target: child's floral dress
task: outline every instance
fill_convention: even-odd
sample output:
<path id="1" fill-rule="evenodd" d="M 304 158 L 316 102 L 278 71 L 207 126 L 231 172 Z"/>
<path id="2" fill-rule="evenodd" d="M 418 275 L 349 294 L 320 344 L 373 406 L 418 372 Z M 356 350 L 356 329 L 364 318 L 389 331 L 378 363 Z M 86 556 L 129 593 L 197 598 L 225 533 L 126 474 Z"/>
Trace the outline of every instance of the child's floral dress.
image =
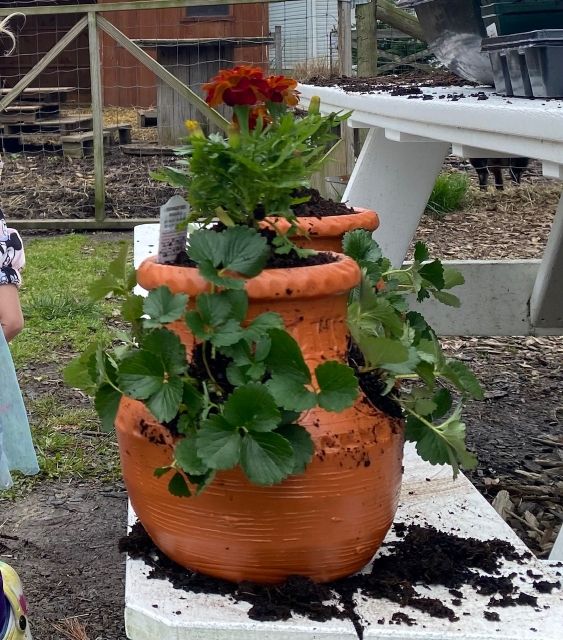
<path id="1" fill-rule="evenodd" d="M 33 447 L 28 420 L 9 348 L 2 330 L 0 328 L 0 490 L 10 487 L 12 483 L 10 471 L 17 470 L 26 474 L 33 474 L 39 471 L 36 455 Z M 0 286 L 13 285 L 20 286 L 21 282 L 20 270 L 25 264 L 24 250 L 20 236 L 16 231 L 7 227 L 3 214 L 0 209 Z"/>

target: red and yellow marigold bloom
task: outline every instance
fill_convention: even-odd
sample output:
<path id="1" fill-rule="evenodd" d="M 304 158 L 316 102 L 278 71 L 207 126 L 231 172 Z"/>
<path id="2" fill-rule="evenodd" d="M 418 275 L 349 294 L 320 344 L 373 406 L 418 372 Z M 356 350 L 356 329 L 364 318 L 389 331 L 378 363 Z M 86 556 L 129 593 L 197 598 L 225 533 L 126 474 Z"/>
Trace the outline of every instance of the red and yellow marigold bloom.
<path id="1" fill-rule="evenodd" d="M 268 100 L 275 103 L 283 103 L 289 107 L 293 107 L 297 105 L 299 101 L 299 93 L 296 89 L 297 84 L 297 80 L 281 75 L 279 76 L 271 76 L 267 79 L 268 91 L 269 89 Z"/>
<path id="2" fill-rule="evenodd" d="M 240 65 L 230 69 L 222 70 L 208 83 L 203 84 L 202 88 L 207 92 L 206 101 L 210 106 L 215 107 L 224 103 L 229 106 L 253 106 L 261 102 L 268 97 L 269 87 L 261 69 L 250 65 Z"/>

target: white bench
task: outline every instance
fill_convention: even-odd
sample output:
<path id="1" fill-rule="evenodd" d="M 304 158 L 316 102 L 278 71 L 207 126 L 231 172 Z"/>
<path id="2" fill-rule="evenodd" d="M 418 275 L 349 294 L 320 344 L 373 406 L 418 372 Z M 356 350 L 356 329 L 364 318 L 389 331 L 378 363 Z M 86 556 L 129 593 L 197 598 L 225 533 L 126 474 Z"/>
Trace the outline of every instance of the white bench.
<path id="1" fill-rule="evenodd" d="M 273 622 L 255 622 L 245 615 L 251 605 L 234 602 L 223 596 L 185 593 L 174 589 L 169 581 L 147 578 L 149 569 L 143 561 L 127 559 L 125 615 L 127 635 L 132 640 L 268 640 L 354 640 L 358 638 L 351 622 L 338 620 L 318 623 L 298 616 L 287 621 Z M 522 577 L 515 580 L 522 591 L 538 596 L 538 608 L 520 607 L 498 610 L 503 623 L 488 621 L 482 616 L 489 598 L 467 590 L 461 611 L 472 613 L 453 623 L 428 616 L 408 607 L 401 609 L 417 622 L 417 626 L 407 627 L 387 624 L 392 615 L 400 609 L 398 605 L 386 600 L 360 601 L 358 612 L 368 624 L 364 640 L 490 640 L 496 638 L 504 640 L 560 640 L 563 627 L 563 591 L 554 591 L 550 594 L 538 594 L 532 586 L 533 579 L 526 572 L 531 569 L 534 574 L 543 574 L 551 582 L 558 580 L 557 571 L 563 574 L 563 569 L 552 568 L 550 563 L 533 558 L 523 564 L 505 562 L 503 573 L 515 572 Z M 398 522 L 428 524 L 457 535 L 486 539 L 497 538 L 506 540 L 523 552 L 528 550 L 511 529 L 466 478 L 461 474 L 454 483 L 450 468 L 433 467 L 419 458 L 410 444 L 405 451 L 405 469 L 400 504 L 396 518 Z M 134 229 L 134 263 L 136 267 L 145 257 L 158 253 L 158 224 L 145 224 Z M 453 598 L 445 588 L 422 589 L 423 595 L 441 598 L 447 604 Z M 376 623 L 383 618 L 386 624 Z"/>

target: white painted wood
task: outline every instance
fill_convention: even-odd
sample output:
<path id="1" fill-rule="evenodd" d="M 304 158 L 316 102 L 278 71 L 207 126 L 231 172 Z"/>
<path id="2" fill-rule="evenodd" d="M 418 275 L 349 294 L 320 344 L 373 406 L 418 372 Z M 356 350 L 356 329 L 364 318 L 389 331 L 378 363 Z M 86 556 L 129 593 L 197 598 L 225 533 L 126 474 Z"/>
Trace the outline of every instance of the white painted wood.
<path id="1" fill-rule="evenodd" d="M 559 532 L 558 536 L 551 551 L 549 558 L 550 562 L 554 561 L 555 562 L 563 562 L 563 526 Z"/>
<path id="2" fill-rule="evenodd" d="M 415 100 L 382 92 L 363 94 L 347 93 L 339 87 L 316 87 L 300 84 L 303 102 L 307 103 L 312 95 L 321 97 L 321 112 L 354 110 L 349 124 L 354 127 L 367 127 L 371 129 L 343 198 L 353 205 L 375 208 L 381 215 L 381 225 L 374 235 L 394 265 L 400 264 L 409 246 L 431 188 L 430 181 L 437 176 L 435 161 L 439 155 L 438 151 L 431 152 L 432 145 L 451 143 L 453 151 L 464 157 L 492 157 L 523 156 L 537 159 L 543 163 L 545 174 L 555 177 L 563 177 L 563 100 L 535 101 L 499 97 L 490 89 L 460 88 L 424 88 L 424 92 L 433 99 Z M 542 266 L 537 273 L 538 279 L 533 291 L 531 319 L 537 333 L 555 333 L 563 327 L 563 206 L 562 200 L 549 238 Z M 501 305 L 509 299 L 511 304 L 522 300 L 521 289 L 516 297 L 511 293 L 500 300 Z M 514 330 L 512 322 L 501 335 L 511 334 Z M 414 142 L 417 138 L 425 138 L 436 142 Z M 456 100 L 446 98 L 455 92 Z M 487 99 L 479 99 L 484 93 Z"/>
<path id="3" fill-rule="evenodd" d="M 403 142 L 399 143 L 388 140 L 383 129 L 373 128 L 369 132 L 342 199 L 353 206 L 367 207 L 376 210 L 380 218 L 380 225 L 373 237 L 380 245 L 385 255 L 391 260 L 394 266 L 399 266 L 403 260 L 423 213 L 434 184 L 449 148 L 447 143 L 430 141 Z"/>
<path id="4" fill-rule="evenodd" d="M 537 273 L 541 264 L 540 260 L 482 260 L 478 261 L 444 261 L 444 266 L 452 267 L 459 270 L 465 278 L 465 284 L 454 288 L 450 291 L 461 299 L 461 307 L 457 308 L 447 306 L 437 302 L 434 297 L 412 307 L 421 313 L 438 334 L 442 336 L 511 336 L 560 334 L 560 329 L 534 328 L 530 320 L 529 303 Z"/>
<path id="5" fill-rule="evenodd" d="M 563 327 L 563 194 L 560 200 L 556 214 L 548 240 L 541 265 L 530 301 L 530 310 L 532 323 L 538 327 Z"/>
<path id="6" fill-rule="evenodd" d="M 395 142 L 432 142 L 431 139 L 415 135 L 408 134 L 403 132 L 391 129 L 385 128 L 385 137 L 389 140 Z"/>
<path id="7" fill-rule="evenodd" d="M 382 127 L 453 144 L 459 144 L 519 156 L 524 156 L 563 165 L 563 101 L 522 100 L 496 96 L 493 90 L 485 88 L 425 88 L 424 92 L 434 96 L 432 100 L 410 99 L 406 96 L 392 96 L 388 93 L 359 94 L 346 92 L 337 87 L 318 87 L 307 85 L 299 85 L 304 105 L 312 95 L 320 95 L 322 111 L 354 110 L 351 120 L 356 127 Z M 438 96 L 454 93 L 466 96 L 454 102 Z M 471 96 L 480 90 L 489 98 L 485 101 Z"/>
<path id="8" fill-rule="evenodd" d="M 545 162 L 542 164 L 543 176 L 563 180 L 563 165 L 550 162 Z"/>
<path id="9" fill-rule="evenodd" d="M 147 579 L 148 568 L 142 561 L 127 559 L 125 616 L 127 635 L 132 640 L 275 640 L 356 640 L 357 636 L 350 622 L 335 620 L 319 623 L 297 616 L 291 620 L 276 622 L 254 622 L 245 615 L 251 605 L 244 603 L 236 603 L 225 597 L 201 594 L 188 594 L 175 590 L 168 581 Z M 516 572 L 515 582 L 522 592 L 538 595 L 538 608 L 514 607 L 499 610 L 502 623 L 489 622 L 482 616 L 490 596 L 481 596 L 466 588 L 458 622 L 453 623 L 428 616 L 408 607 L 401 608 L 389 601 L 359 598 L 359 612 L 366 625 L 365 638 L 372 640 L 535 640 L 560 640 L 563 623 L 563 602 L 561 589 L 542 596 L 535 591 L 528 570 L 552 582 L 557 580 L 550 565 L 533 557 L 522 564 L 507 561 L 502 568 L 502 574 Z M 506 540 L 522 552 L 527 550 L 515 534 L 463 475 L 453 482 L 450 467 L 433 467 L 419 458 L 412 446 L 408 445 L 405 452 L 405 473 L 396 522 L 428 524 L 459 535 L 483 539 L 498 538 Z M 399 609 L 418 622 L 416 626 L 408 627 L 388 624 L 391 617 Z M 454 597 L 445 588 L 420 589 L 421 595 L 440 598 L 448 606 Z M 392 532 L 387 537 L 387 541 L 395 539 Z M 463 611 L 470 612 L 471 616 L 462 616 Z M 386 624 L 377 624 L 379 619 L 384 619 Z"/>
<path id="10" fill-rule="evenodd" d="M 484 149 L 462 144 L 452 144 L 452 154 L 462 158 L 503 158 L 512 157 L 508 154 L 488 149 Z"/>

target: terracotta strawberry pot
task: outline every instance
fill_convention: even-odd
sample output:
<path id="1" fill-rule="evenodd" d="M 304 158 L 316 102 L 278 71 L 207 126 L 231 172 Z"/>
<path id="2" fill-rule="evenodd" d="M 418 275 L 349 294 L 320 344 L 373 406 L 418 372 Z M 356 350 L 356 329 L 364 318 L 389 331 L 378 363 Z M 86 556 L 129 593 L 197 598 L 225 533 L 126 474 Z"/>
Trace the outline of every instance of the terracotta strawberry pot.
<path id="1" fill-rule="evenodd" d="M 206 574 L 233 581 L 279 582 L 292 575 L 303 575 L 322 583 L 354 573 L 367 564 L 381 543 L 393 520 L 398 500 L 402 472 L 403 424 L 379 412 L 361 394 L 354 406 L 339 413 L 330 413 L 318 407 L 304 414 L 300 422 L 311 432 L 316 452 L 304 475 L 294 476 L 273 487 L 253 486 L 239 469 L 218 473 L 211 485 L 198 497 L 178 498 L 168 493 L 167 480 L 153 476 L 154 468 L 170 464 L 174 439 L 138 401 L 123 399 L 116 422 L 124 478 L 134 510 L 155 544 L 177 563 Z M 264 271 L 246 283 L 250 300 L 249 319 L 267 310 L 282 314 L 288 330 L 300 342 L 307 365 L 312 369 L 327 359 L 345 360 L 347 333 L 345 319 L 348 290 L 359 282 L 359 269 L 353 260 L 340 255 L 337 262 L 325 265 Z M 209 288 L 195 269 L 161 265 L 150 258 L 139 267 L 138 282 L 148 290 L 165 284 L 175 293 L 183 292 L 193 296 Z M 186 345 L 193 342 L 185 330 L 178 331 Z"/>
<path id="2" fill-rule="evenodd" d="M 365 229 L 373 232 L 379 227 L 379 219 L 376 212 L 365 208 L 354 207 L 356 213 L 331 216 L 313 217 L 301 217 L 297 218 L 298 227 L 304 235 L 296 235 L 293 239 L 298 246 L 319 251 L 325 251 L 342 252 L 342 238 L 346 232 L 358 229 Z M 274 222 L 279 230 L 284 234 L 290 227 L 289 222 L 283 218 L 268 218 Z M 266 222 L 260 226 L 268 226 Z"/>

